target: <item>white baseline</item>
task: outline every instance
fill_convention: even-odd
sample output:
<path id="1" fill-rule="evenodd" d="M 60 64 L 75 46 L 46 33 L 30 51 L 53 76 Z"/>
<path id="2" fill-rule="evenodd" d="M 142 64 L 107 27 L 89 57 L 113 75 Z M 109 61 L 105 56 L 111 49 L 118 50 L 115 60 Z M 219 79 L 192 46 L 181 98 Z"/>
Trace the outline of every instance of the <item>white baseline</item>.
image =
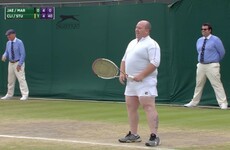
<path id="1" fill-rule="evenodd" d="M 154 147 L 146 147 L 130 145 L 120 144 L 104 143 L 95 142 L 91 142 L 75 140 L 58 139 L 52 138 L 36 137 L 23 136 L 13 135 L 0 135 L 0 138 L 8 138 L 25 139 L 35 140 L 48 141 L 60 142 L 73 143 L 84 144 L 97 145 L 106 146 L 117 147 L 132 148 L 143 149 L 160 150 L 175 150 L 173 149 L 164 148 Z"/>

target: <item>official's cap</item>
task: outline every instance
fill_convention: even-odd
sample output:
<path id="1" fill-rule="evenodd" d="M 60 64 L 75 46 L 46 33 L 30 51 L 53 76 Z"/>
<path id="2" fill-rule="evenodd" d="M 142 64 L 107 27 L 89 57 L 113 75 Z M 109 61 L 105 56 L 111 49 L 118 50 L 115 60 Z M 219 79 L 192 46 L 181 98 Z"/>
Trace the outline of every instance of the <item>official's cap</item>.
<path id="1" fill-rule="evenodd" d="M 14 29 L 10 29 L 6 31 L 5 35 L 7 36 L 11 34 L 16 34 L 16 33 Z"/>

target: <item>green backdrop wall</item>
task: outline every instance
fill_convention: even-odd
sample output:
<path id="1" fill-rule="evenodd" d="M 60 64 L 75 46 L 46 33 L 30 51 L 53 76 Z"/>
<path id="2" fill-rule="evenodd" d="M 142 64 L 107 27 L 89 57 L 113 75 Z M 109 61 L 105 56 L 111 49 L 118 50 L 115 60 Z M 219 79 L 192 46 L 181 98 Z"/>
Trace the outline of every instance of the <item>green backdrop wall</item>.
<path id="1" fill-rule="evenodd" d="M 1 54 L 4 52 L 5 44 L 7 40 L 4 35 L 5 31 L 10 28 L 15 28 L 18 38 L 22 39 L 25 45 L 27 55 L 26 60 L 26 76 L 30 92 L 30 96 L 37 97 L 44 97 L 95 100 L 105 100 L 124 101 L 124 86 L 120 84 L 117 79 L 111 80 L 105 80 L 97 78 L 92 72 L 91 65 L 96 58 L 103 57 L 113 60 L 118 65 L 119 65 L 127 45 L 135 36 L 134 31 L 136 23 L 140 20 L 145 19 L 149 20 L 153 27 L 151 35 L 159 44 L 161 48 L 161 64 L 159 69 L 158 84 L 159 97 L 156 98 L 159 103 L 176 103 L 181 104 L 189 101 L 192 97 L 195 85 L 195 75 L 197 59 L 197 55 L 195 45 L 196 41 L 200 36 L 200 27 L 203 22 L 208 22 L 212 23 L 214 29 L 214 33 L 222 39 L 226 50 L 226 55 L 221 65 L 222 80 L 227 94 L 229 93 L 229 76 L 228 65 L 230 64 L 228 50 L 230 46 L 228 41 L 229 35 L 230 1 L 226 0 L 221 0 L 221 4 L 218 0 L 184 0 L 171 5 L 153 3 L 151 4 L 143 4 L 100 6 L 66 7 L 56 7 L 56 16 L 55 20 L 4 20 L 4 8 L 0 8 L 0 33 L 1 37 L 0 44 Z M 7 63 L 0 63 L 0 93 L 5 95 L 7 88 Z M 216 105 L 215 95 L 209 83 L 207 83 L 203 96 L 202 104 Z M 69 16 L 73 17 L 63 21 L 62 16 Z M 20 95 L 18 85 L 14 94 Z"/>
<path id="2" fill-rule="evenodd" d="M 226 0 L 220 0 L 222 1 L 214 0 L 191 0 L 182 0 L 177 3 L 169 8 L 170 22 L 169 26 L 171 33 L 169 33 L 170 39 L 170 51 L 172 51 L 171 57 L 171 77 L 170 81 L 171 85 L 171 94 L 170 101 L 173 103 L 181 103 L 184 101 L 190 101 L 193 95 L 195 84 L 197 57 L 196 46 L 195 48 L 196 41 L 201 35 L 201 31 L 200 31 L 202 23 L 207 22 L 211 23 L 213 27 L 213 34 L 218 36 L 222 41 L 224 45 L 226 52 L 225 57 L 221 63 L 221 71 L 222 81 L 228 98 L 229 100 L 230 85 L 230 81 L 229 77 L 230 73 L 229 69 L 230 61 L 230 57 L 229 48 L 230 50 L 229 35 L 230 31 L 228 28 L 230 25 L 230 1 Z M 210 105 L 217 105 L 217 104 L 214 92 L 208 80 L 207 81 L 203 94 L 201 104 Z"/>

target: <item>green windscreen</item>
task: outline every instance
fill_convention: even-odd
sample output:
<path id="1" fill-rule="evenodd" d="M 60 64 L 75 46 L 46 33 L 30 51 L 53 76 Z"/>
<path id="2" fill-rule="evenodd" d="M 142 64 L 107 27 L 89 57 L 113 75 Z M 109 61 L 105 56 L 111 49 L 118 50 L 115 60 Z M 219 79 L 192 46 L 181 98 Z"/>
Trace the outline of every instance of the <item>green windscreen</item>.
<path id="1" fill-rule="evenodd" d="M 5 36 L 5 31 L 11 28 L 15 29 L 17 33 L 17 37 L 23 41 L 26 49 L 26 75 L 31 97 L 38 97 L 61 98 L 91 100 L 116 101 L 124 101 L 124 92 L 125 86 L 120 84 L 118 79 L 106 80 L 101 79 L 94 75 L 92 71 L 92 64 L 95 59 L 103 57 L 112 60 L 119 66 L 128 44 L 131 40 L 135 38 L 135 27 L 137 22 L 141 20 L 149 20 L 152 25 L 151 37 L 157 41 L 161 48 L 161 63 L 158 69 L 158 95 L 157 99 L 158 103 L 173 103 L 182 104 L 188 102 L 192 98 L 195 86 L 197 55 L 195 44 L 197 39 L 201 36 L 200 28 L 202 23 L 209 22 L 213 25 L 213 34 L 218 36 L 223 41 L 226 51 L 225 59 L 221 63 L 221 69 L 222 81 L 228 96 L 230 86 L 228 66 L 230 62 L 228 58 L 230 57 L 228 51 L 230 47 L 229 41 L 230 11 L 230 1 L 226 0 L 219 1 L 213 0 L 183 0 L 171 5 L 154 3 L 142 4 L 135 4 L 99 6 L 65 7 L 55 7 L 55 19 L 4 19 L 4 8 L 0 8 L 0 33 L 1 37 L 0 44 L 0 51 L 3 55 L 7 40 Z M 0 65 L 0 92 L 2 96 L 7 93 L 7 71 L 8 63 L 1 62 Z M 217 104 L 214 92 L 208 81 L 202 97 L 202 104 L 215 105 Z M 15 89 L 15 95 L 20 95 L 20 91 L 17 83 Z"/>

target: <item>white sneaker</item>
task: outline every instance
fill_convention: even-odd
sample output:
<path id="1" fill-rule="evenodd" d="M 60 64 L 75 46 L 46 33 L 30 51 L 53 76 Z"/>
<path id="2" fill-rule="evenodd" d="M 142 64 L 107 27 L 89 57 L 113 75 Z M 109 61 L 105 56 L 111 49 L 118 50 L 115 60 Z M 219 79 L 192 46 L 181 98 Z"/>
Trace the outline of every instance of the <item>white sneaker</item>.
<path id="1" fill-rule="evenodd" d="M 192 101 L 186 104 L 184 104 L 184 107 L 196 107 L 198 105 L 195 105 Z"/>
<path id="2" fill-rule="evenodd" d="M 28 96 L 23 96 L 19 99 L 22 100 L 27 100 L 28 98 Z"/>
<path id="3" fill-rule="evenodd" d="M 221 105 L 220 103 L 220 108 L 224 110 L 227 109 L 228 109 L 228 105 L 224 103 L 222 103 Z"/>
<path id="4" fill-rule="evenodd" d="M 1 100 L 6 100 L 12 98 L 11 96 L 6 95 L 3 97 L 1 97 Z"/>

